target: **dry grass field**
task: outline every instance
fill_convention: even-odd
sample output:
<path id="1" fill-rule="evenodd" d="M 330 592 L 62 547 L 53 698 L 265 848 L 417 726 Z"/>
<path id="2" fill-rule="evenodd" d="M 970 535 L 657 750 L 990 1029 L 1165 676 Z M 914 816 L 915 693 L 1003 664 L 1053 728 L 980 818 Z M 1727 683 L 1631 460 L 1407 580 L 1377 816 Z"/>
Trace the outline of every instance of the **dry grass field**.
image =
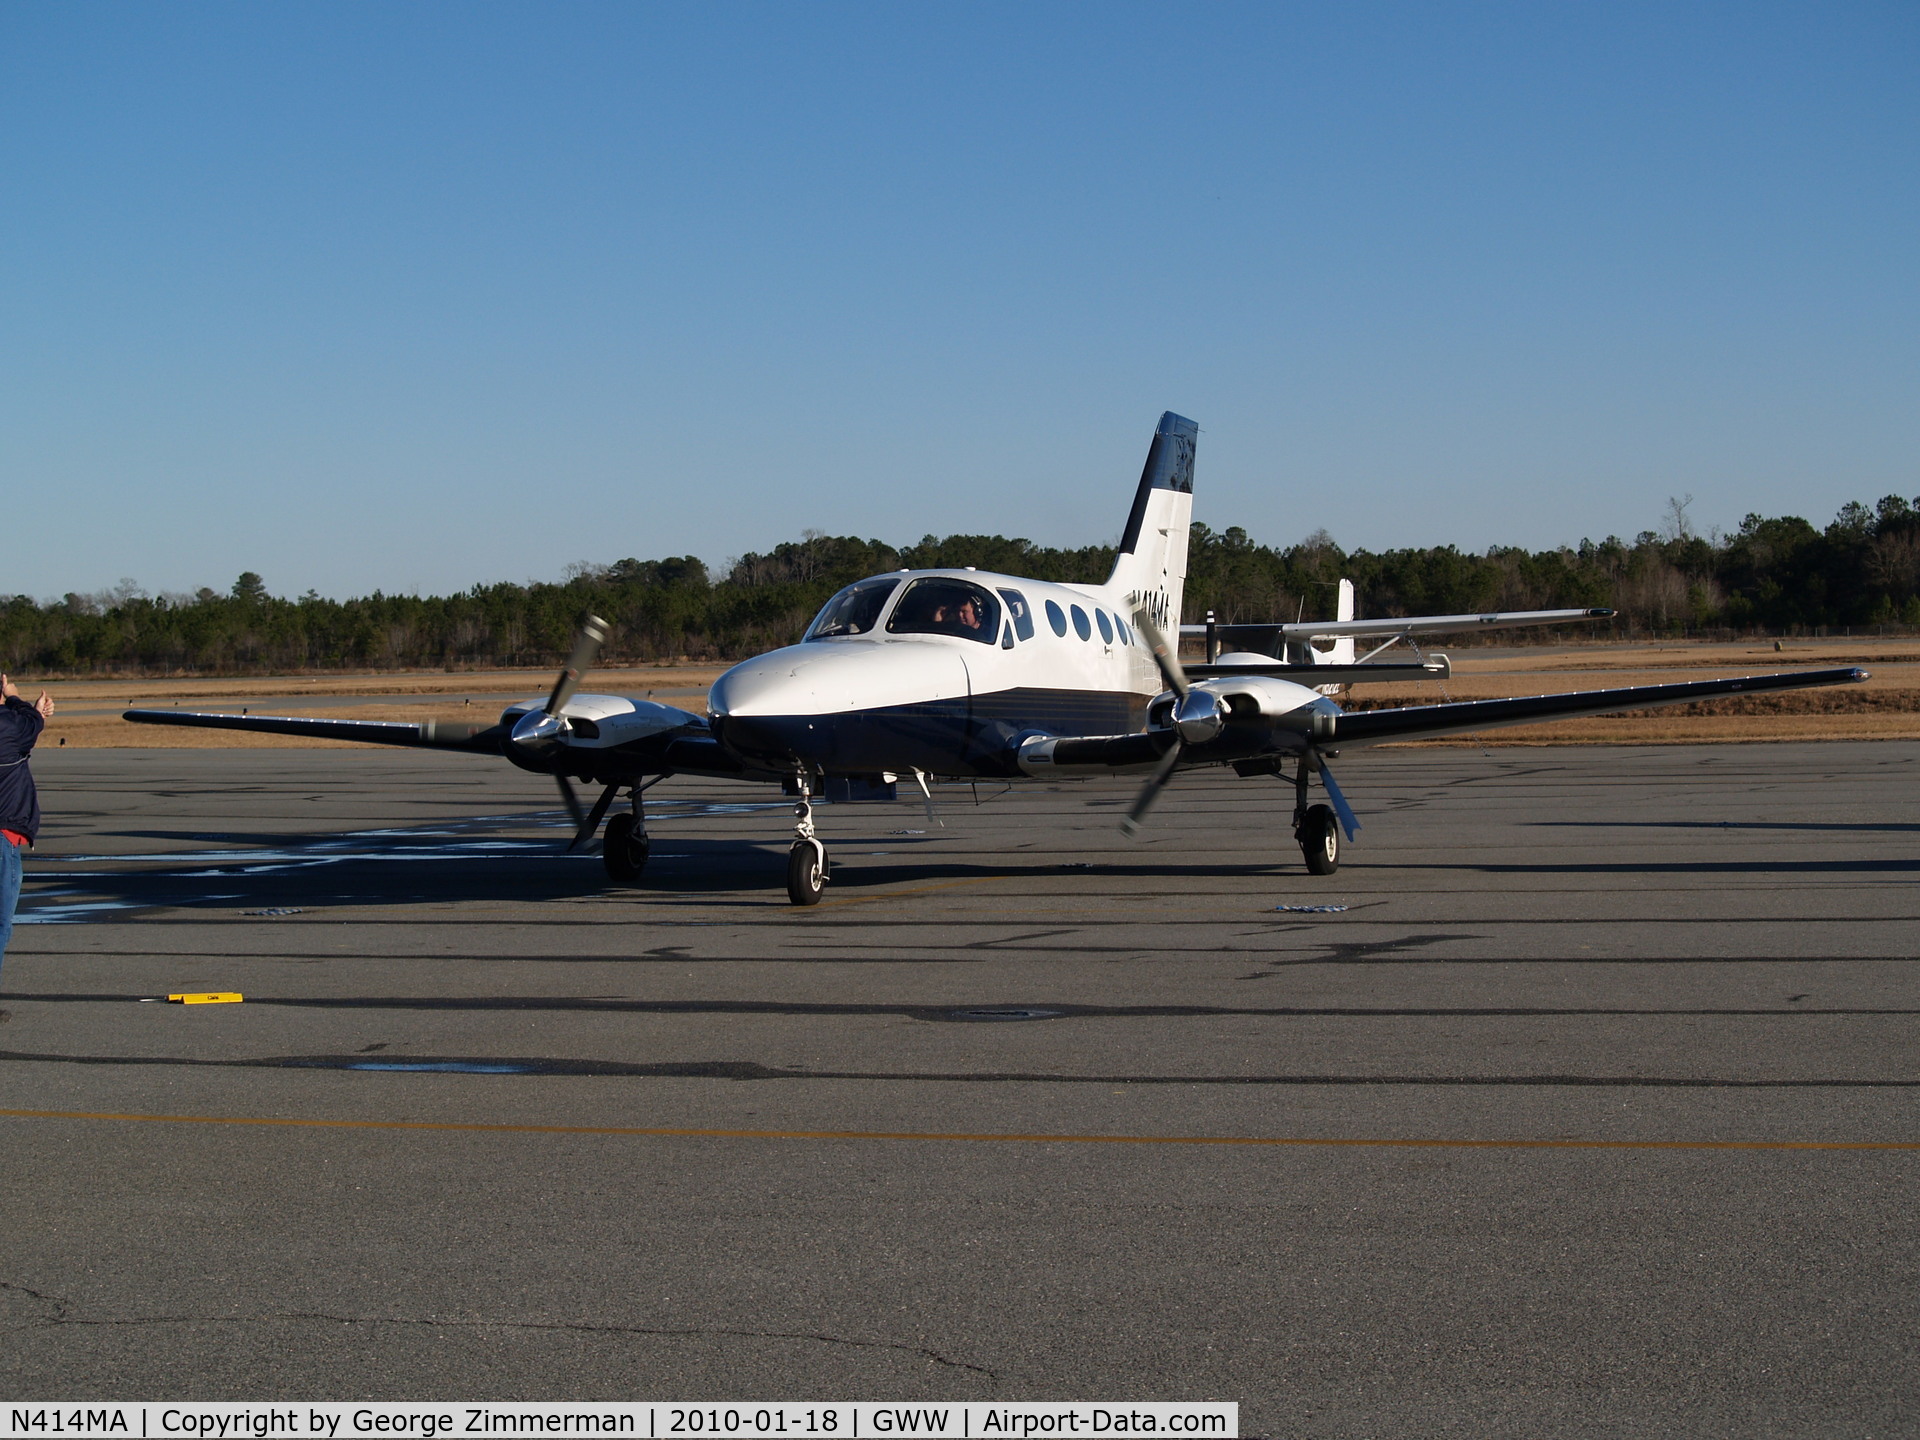
<path id="1" fill-rule="evenodd" d="M 1856 664 L 1873 672 L 1865 685 L 1737 699 L 1489 732 L 1486 737 L 1422 743 L 1463 745 L 1692 743 L 1771 740 L 1920 738 L 1920 643 L 1854 639 L 1722 644 L 1688 643 L 1468 649 L 1455 652 L 1452 680 L 1366 687 L 1347 698 L 1350 705 L 1410 704 L 1617 687 Z M 369 720 L 468 720 L 493 717 L 512 700 L 543 696 L 553 680 L 548 671 L 420 672 L 353 675 L 199 679 L 122 679 L 58 682 L 50 686 L 60 706 L 43 744 L 95 747 L 332 747 L 343 743 L 237 732 L 134 725 L 119 718 L 132 705 Z M 589 686 L 699 710 L 720 666 L 683 665 L 597 669 Z M 40 687 L 30 675 L 15 678 L 30 696 Z"/>

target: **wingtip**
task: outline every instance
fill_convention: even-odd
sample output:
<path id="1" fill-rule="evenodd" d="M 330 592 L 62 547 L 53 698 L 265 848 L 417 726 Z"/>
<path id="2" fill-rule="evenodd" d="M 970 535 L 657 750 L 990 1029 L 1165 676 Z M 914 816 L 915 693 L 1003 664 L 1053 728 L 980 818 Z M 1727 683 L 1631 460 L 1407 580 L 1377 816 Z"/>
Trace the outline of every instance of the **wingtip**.
<path id="1" fill-rule="evenodd" d="M 1861 683 L 1871 678 L 1871 672 L 1857 667 L 1850 670 L 1849 679 L 1854 683 Z"/>

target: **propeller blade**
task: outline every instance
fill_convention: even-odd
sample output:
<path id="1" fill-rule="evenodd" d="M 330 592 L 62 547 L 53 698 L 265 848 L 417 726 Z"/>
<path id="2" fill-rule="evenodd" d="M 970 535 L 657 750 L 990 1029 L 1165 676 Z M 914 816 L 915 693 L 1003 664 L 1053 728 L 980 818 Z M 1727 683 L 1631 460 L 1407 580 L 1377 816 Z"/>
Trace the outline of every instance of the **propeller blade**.
<path id="1" fill-rule="evenodd" d="M 928 777 L 926 773 L 916 768 L 912 772 L 916 781 L 924 796 L 926 816 L 929 823 L 944 828 L 944 820 L 939 819 L 936 813 Z"/>
<path id="2" fill-rule="evenodd" d="M 576 853 L 590 843 L 614 797 L 619 788 L 618 784 L 609 784 L 605 789 L 583 821 L 578 822 L 575 835 L 568 847 L 568 853 Z M 562 776 L 562 785 L 567 783 Z"/>
<path id="3" fill-rule="evenodd" d="M 1325 761 L 1315 752 L 1315 766 L 1333 804 L 1336 814 L 1350 843 L 1361 826 Z"/>
<path id="4" fill-rule="evenodd" d="M 1177 648 L 1169 643 L 1165 635 L 1151 618 L 1142 610 L 1134 615 L 1134 624 L 1148 640 L 1150 651 L 1168 686 L 1183 700 L 1191 687 L 1177 656 Z"/>
<path id="5" fill-rule="evenodd" d="M 563 775 L 555 776 L 564 803 L 577 829 L 584 823 L 587 813 L 567 777 Z"/>
<path id="6" fill-rule="evenodd" d="M 590 613 L 585 618 L 581 632 L 574 649 L 556 682 L 545 708 L 547 715 L 558 715 L 575 692 L 585 671 L 590 668 L 609 632 L 607 622 Z"/>
<path id="7" fill-rule="evenodd" d="M 1179 759 L 1183 745 L 1176 735 L 1175 742 L 1164 755 L 1137 796 L 1135 802 L 1121 822 L 1122 831 L 1130 838 L 1136 838 L 1141 828 L 1141 823 L 1170 779 Z"/>

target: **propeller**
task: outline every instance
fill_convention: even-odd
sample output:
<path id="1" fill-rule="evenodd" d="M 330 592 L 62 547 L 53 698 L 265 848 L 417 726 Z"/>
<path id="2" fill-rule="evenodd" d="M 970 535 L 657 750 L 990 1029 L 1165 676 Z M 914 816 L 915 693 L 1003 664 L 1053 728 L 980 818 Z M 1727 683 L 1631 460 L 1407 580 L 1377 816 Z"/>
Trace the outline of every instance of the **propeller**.
<path id="1" fill-rule="evenodd" d="M 1130 838 L 1138 835 L 1142 822 L 1173 775 L 1186 743 L 1203 743 L 1220 735 L 1226 721 L 1218 696 L 1209 691 L 1193 690 L 1179 661 L 1177 651 L 1157 625 L 1144 611 L 1135 613 L 1134 624 L 1148 640 L 1149 648 L 1161 675 L 1176 697 L 1173 713 L 1174 740 L 1142 788 L 1122 823 L 1122 829 Z"/>
<path id="2" fill-rule="evenodd" d="M 510 743 L 538 752 L 550 750 L 561 742 L 570 729 L 562 711 L 578 689 L 583 674 L 591 667 L 609 632 L 607 622 L 591 613 L 585 617 L 579 637 L 542 710 L 528 712 L 514 725 Z M 606 794 L 590 813 L 582 804 L 566 774 L 556 773 L 555 777 L 563 802 L 575 826 L 575 837 L 568 850 L 576 850 L 590 838 L 607 805 Z"/>
<path id="3" fill-rule="evenodd" d="M 589 613 L 585 618 L 579 638 L 549 697 L 545 709 L 547 715 L 557 718 L 578 688 L 582 676 L 593 663 L 609 632 L 607 621 Z"/>
<path id="4" fill-rule="evenodd" d="M 1332 802 L 1338 819 L 1350 843 L 1361 825 L 1324 759 L 1318 752 L 1314 751 L 1312 755 L 1313 763 Z"/>

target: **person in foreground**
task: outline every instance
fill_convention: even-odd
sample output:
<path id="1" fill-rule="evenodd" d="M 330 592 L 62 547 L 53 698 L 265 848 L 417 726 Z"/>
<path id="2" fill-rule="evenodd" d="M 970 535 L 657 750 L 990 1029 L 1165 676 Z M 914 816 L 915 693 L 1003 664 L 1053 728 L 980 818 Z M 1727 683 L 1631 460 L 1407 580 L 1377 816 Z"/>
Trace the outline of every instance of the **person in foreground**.
<path id="1" fill-rule="evenodd" d="M 34 745 L 55 705 L 44 689 L 33 704 L 26 703 L 9 676 L 0 673 L 0 697 L 5 701 L 0 711 L 0 941 L 0 962 L 9 941 L 22 880 L 22 850 L 32 845 L 38 832 L 40 816 L 36 790 L 28 762 Z M 11 1018 L 10 1012 L 0 1008 L 0 1024 Z"/>

